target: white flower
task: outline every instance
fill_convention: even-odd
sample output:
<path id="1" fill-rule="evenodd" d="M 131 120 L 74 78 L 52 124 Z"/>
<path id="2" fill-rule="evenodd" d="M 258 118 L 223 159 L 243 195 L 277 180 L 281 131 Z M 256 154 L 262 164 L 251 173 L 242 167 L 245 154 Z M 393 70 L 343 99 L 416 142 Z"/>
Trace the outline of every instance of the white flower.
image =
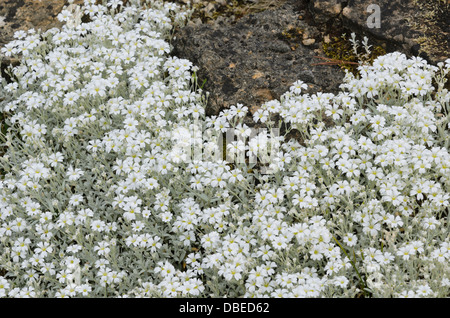
<path id="1" fill-rule="evenodd" d="M 76 195 L 72 195 L 70 198 L 69 204 L 74 206 L 78 206 L 79 204 L 83 202 L 83 195 L 81 194 L 74 194 Z"/>
<path id="2" fill-rule="evenodd" d="M 70 181 L 75 181 L 79 179 L 83 174 L 84 176 L 84 171 L 79 168 L 73 168 L 73 166 L 69 166 L 69 167 L 66 174 L 69 178 Z"/>
<path id="3" fill-rule="evenodd" d="M 300 94 L 302 90 L 306 90 L 308 88 L 307 84 L 300 80 L 299 80 L 295 82 L 294 82 L 290 88 L 291 89 L 289 90 L 298 95 L 300 95 Z"/>
<path id="4" fill-rule="evenodd" d="M 356 245 L 358 240 L 356 236 L 352 233 L 348 233 L 344 236 L 343 241 L 344 243 L 350 247 L 352 247 Z"/>

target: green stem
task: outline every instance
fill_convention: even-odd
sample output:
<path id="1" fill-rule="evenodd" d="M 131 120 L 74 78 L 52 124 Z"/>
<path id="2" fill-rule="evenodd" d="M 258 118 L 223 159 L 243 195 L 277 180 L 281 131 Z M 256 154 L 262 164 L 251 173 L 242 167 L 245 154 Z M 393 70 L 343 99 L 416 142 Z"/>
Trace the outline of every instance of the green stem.
<path id="1" fill-rule="evenodd" d="M 348 255 L 346 251 L 336 238 L 332 235 L 332 236 L 335 241 L 336 242 L 347 257 L 351 263 L 359 278 L 362 286 L 364 287 L 364 291 L 366 294 L 365 288 L 367 287 L 366 283 L 363 279 L 358 270 L 355 264 Z"/>

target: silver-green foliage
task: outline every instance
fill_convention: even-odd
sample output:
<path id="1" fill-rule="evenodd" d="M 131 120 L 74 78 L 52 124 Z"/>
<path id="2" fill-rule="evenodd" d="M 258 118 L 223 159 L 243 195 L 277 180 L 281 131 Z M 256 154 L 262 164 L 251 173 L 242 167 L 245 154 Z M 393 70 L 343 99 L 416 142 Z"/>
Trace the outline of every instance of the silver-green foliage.
<path id="1" fill-rule="evenodd" d="M 189 61 L 169 55 L 173 24 L 184 23 L 190 12 L 170 3 L 132 1 L 123 8 L 120 0 L 111 0 L 100 6 L 86 0 L 83 7 L 63 11 L 58 18 L 66 22 L 62 29 L 52 29 L 44 33 L 21 32 L 1 51 L 8 56 L 22 54 L 21 65 L 11 69 L 12 84 L 3 80 L 1 108 L 6 117 L 7 132 L 2 135 L 4 154 L 0 162 L 4 177 L 0 183 L 0 297 L 82 297 L 86 296 L 177 297 L 264 297 L 354 297 L 361 294 L 376 297 L 421 296 L 448 297 L 450 247 L 448 218 L 450 178 L 449 129 L 449 93 L 443 86 L 450 67 L 450 59 L 435 68 L 419 58 L 409 59 L 397 52 L 380 57 L 371 65 L 360 65 L 360 77 L 346 76 L 340 94 L 302 94 L 307 87 L 300 80 L 278 101 L 270 101 L 253 113 L 253 120 L 263 122 L 269 131 L 256 134 L 243 122 L 249 108 L 239 104 L 212 117 L 205 117 L 205 93 L 196 85 L 196 67 Z M 231 130 L 238 138 L 227 145 L 227 155 L 242 154 L 246 157 L 273 149 L 265 168 L 245 160 L 223 160 L 217 137 Z M 271 121 L 276 113 L 292 129 L 298 130 L 302 140 L 289 140 L 274 133 L 282 122 Z M 90 16 L 91 22 L 80 23 L 81 11 Z"/>

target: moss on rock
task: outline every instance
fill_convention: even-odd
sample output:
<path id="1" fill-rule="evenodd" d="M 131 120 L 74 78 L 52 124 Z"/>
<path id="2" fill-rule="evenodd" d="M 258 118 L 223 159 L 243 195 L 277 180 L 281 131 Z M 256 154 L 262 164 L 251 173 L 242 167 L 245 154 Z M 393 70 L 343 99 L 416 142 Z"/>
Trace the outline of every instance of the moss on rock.
<path id="1" fill-rule="evenodd" d="M 364 48 L 360 46 L 357 48 L 357 52 L 355 52 L 352 44 L 348 35 L 344 33 L 340 37 L 336 36 L 332 37 L 329 41 L 323 41 L 322 48 L 325 55 L 336 62 L 342 69 L 345 69 L 351 72 L 355 75 L 357 74 L 357 69 L 358 65 L 354 63 L 362 62 L 367 63 L 371 63 L 379 56 L 386 54 L 385 50 L 382 46 L 378 45 L 371 47 L 369 55 L 366 53 Z"/>

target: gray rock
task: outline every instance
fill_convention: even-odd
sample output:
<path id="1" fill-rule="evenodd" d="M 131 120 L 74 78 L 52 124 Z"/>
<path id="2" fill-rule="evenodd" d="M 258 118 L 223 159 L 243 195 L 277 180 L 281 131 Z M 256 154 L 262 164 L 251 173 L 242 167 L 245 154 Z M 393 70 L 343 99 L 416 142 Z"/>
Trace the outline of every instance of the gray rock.
<path id="1" fill-rule="evenodd" d="M 338 18 L 341 13 L 343 8 L 345 5 L 342 0 L 327 0 L 323 1 L 317 0 L 319 1 L 311 1 L 310 10 L 314 13 L 314 18 L 315 22 L 321 24 L 325 23 L 329 20 Z"/>
<path id="2" fill-rule="evenodd" d="M 376 39 L 390 44 L 394 49 L 399 50 L 409 55 L 420 55 L 432 63 L 442 61 L 448 58 L 449 42 L 450 1 L 424 0 L 362 0 L 358 1 L 352 0 L 347 1 L 333 0 L 311 0 L 310 7 L 316 22 L 334 24 L 337 19 L 341 19 L 342 25 L 357 33 L 366 35 L 371 39 Z M 379 8 L 379 25 L 375 24 L 375 14 Z M 339 13 L 338 3 L 343 3 Z"/>
<path id="3" fill-rule="evenodd" d="M 323 91 L 331 92 L 337 91 L 344 74 L 337 66 L 312 65 L 321 61 L 314 57 L 320 54 L 320 31 L 299 18 L 298 7 L 298 1 L 287 1 L 282 7 L 244 16 L 233 24 L 216 23 L 212 24 L 189 25 L 177 31 L 176 38 L 173 43 L 175 56 L 188 59 L 198 66 L 200 82 L 207 79 L 204 89 L 210 93 L 206 112 L 209 116 L 217 114 L 224 108 L 241 103 L 254 110 L 266 101 L 279 98 L 297 80 L 302 80 L 309 85 L 308 93 Z M 309 40 L 304 46 L 304 33 Z"/>

